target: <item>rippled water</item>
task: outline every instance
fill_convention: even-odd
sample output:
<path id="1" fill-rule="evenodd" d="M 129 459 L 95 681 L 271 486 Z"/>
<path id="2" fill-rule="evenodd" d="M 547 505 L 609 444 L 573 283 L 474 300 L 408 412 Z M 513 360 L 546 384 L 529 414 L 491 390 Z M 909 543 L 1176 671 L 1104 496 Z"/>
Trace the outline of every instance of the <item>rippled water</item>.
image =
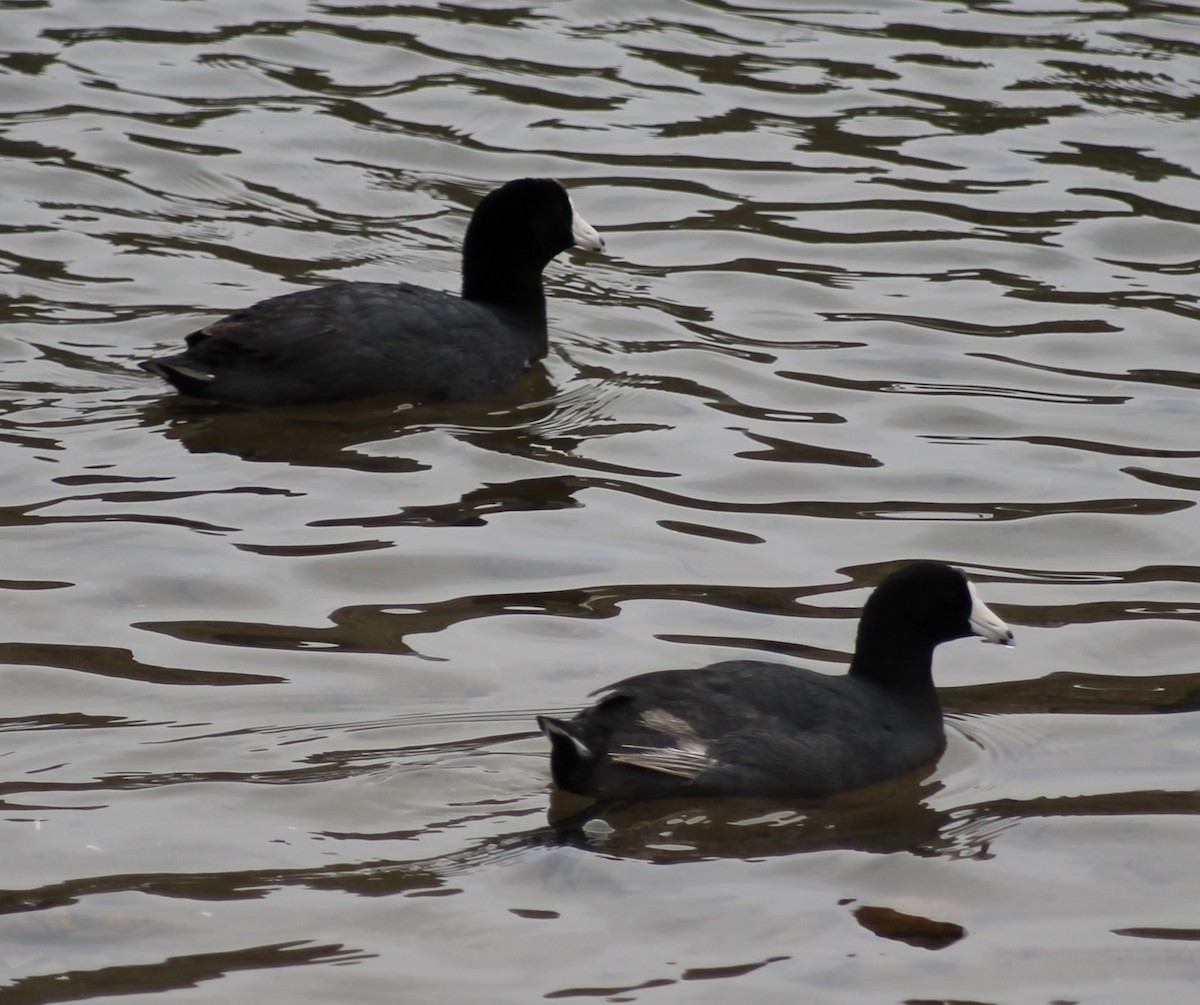
<path id="1" fill-rule="evenodd" d="M 0 0 L 0 345 L 4 457 L 0 755 L 0 1001 L 30 1003 L 150 996 L 154 1002 L 526 1002 L 545 998 L 656 1002 L 997 1003 L 1187 1001 L 1199 977 L 1198 780 L 1200 191 L 1196 172 L 1200 18 L 1194 4 L 1067 0 L 748 4 L 582 0 L 536 6 L 112 0 Z M 941 649 L 936 668 L 951 721 L 948 752 L 926 773 L 815 805 L 716 801 L 617 807 L 580 827 L 577 802 L 552 793 L 534 712 L 568 708 L 617 675 L 761 652 L 840 672 L 865 593 L 893 564 L 922 556 L 961 563 L 1019 638 L 1012 653 L 962 642 Z M 456 287 L 459 242 L 474 202 L 504 179 L 556 175 L 609 242 L 608 255 L 566 254 L 548 270 L 553 346 L 547 363 L 500 398 L 465 406 L 409 406 L 395 399 L 269 413 L 184 403 L 135 366 L 209 317 L 291 289 L 347 278 Z"/>

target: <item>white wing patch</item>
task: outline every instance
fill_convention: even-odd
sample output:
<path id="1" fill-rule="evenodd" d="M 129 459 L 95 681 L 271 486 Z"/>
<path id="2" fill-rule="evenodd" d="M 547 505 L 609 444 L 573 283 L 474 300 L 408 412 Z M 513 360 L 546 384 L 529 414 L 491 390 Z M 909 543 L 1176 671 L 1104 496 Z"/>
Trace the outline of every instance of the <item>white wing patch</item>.
<path id="1" fill-rule="evenodd" d="M 692 780 L 713 763 L 709 755 L 709 743 L 698 735 L 689 723 L 660 707 L 644 711 L 640 717 L 642 724 L 675 740 L 675 746 L 663 747 L 640 745 L 625 745 L 609 755 L 612 761 Z"/>
<path id="2" fill-rule="evenodd" d="M 621 748 L 624 753 L 611 753 L 610 758 L 614 763 L 631 765 L 687 779 L 694 779 L 711 763 L 706 754 L 675 748 L 658 748 L 628 745 Z"/>

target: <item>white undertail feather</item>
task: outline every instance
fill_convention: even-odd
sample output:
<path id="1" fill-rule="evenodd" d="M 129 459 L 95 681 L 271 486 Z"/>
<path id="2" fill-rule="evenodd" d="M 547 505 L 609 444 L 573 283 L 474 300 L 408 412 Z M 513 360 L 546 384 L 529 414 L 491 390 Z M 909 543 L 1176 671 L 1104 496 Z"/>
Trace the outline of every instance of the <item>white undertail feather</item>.
<path id="1" fill-rule="evenodd" d="M 159 371 L 169 369 L 185 377 L 201 382 L 212 382 L 215 378 L 215 374 L 207 370 L 203 370 L 177 361 L 172 361 L 170 367 L 159 367 Z"/>
<path id="2" fill-rule="evenodd" d="M 547 718 L 542 720 L 542 725 L 547 734 L 553 734 L 570 740 L 580 757 L 587 759 L 594 757 L 594 753 L 575 735 L 555 721 Z"/>

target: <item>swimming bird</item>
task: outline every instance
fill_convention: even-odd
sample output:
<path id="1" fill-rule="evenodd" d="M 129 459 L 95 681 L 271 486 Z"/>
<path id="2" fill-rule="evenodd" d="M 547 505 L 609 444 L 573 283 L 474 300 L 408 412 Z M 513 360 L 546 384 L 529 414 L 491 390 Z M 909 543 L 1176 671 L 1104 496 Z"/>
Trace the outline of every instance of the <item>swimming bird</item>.
<path id="1" fill-rule="evenodd" d="M 541 715 L 537 722 L 551 744 L 551 771 L 558 788 L 604 800 L 684 796 L 756 795 L 778 797 L 822 797 L 903 775 L 938 757 L 945 745 L 942 713 L 931 675 L 933 649 L 941 643 L 975 634 L 990 642 L 1011 646 L 1013 633 L 979 598 L 971 581 L 959 570 L 937 562 L 915 562 L 887 575 L 867 600 L 858 627 L 855 652 L 846 675 L 831 675 L 783 664 L 750 660 L 727 661 L 698 669 L 657 671 L 638 675 L 600 689 L 600 700 L 568 721 Z"/>
<path id="2" fill-rule="evenodd" d="M 479 398 L 507 387 L 548 351 L 547 320 L 541 272 L 551 259 L 572 246 L 595 252 L 604 248 L 603 238 L 579 215 L 565 189 L 554 179 L 514 179 L 485 196 L 472 214 L 463 243 L 461 297 L 410 284 L 344 282 L 275 297 L 229 315 L 187 335 L 185 351 L 144 361 L 140 365 L 190 396 L 251 405 L 281 405 L 337 401 L 402 391 L 423 400 L 463 400 Z"/>

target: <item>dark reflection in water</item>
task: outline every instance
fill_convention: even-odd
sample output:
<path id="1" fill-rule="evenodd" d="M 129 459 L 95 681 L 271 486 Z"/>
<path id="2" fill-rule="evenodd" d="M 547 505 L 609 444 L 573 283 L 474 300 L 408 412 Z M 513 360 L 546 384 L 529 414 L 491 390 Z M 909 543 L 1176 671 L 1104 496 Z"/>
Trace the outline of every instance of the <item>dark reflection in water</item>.
<path id="1" fill-rule="evenodd" d="M 260 674 L 188 669 L 148 664 L 137 659 L 130 650 L 107 647 L 42 643 L 1 642 L 0 647 L 0 661 L 6 664 L 61 668 L 98 676 L 165 685 L 239 686 L 282 682 L 283 678 Z"/>
<path id="2" fill-rule="evenodd" d="M 562 846 L 667 866 L 722 858 L 750 860 L 836 850 L 958 859 L 989 859 L 996 837 L 1022 820 L 1200 814 L 1200 796 L 1193 792 L 1133 792 L 1023 800 L 1004 799 L 939 810 L 929 803 L 940 787 L 927 779 L 914 777 L 816 803 L 784 804 L 774 801 L 728 799 L 694 801 L 676 799 L 634 804 L 585 805 L 576 797 L 563 796 L 552 801 L 550 825 L 503 833 L 447 855 L 410 861 L 379 857 L 355 863 L 335 863 L 311 869 L 260 869 L 212 873 L 144 873 L 93 877 L 20 890 L 0 891 L 0 914 L 35 913 L 126 890 L 162 897 L 221 902 L 263 898 L 283 888 L 340 891 L 368 897 L 454 895 L 475 882 L 480 871 Z M 419 839 L 422 831 L 387 831 L 372 833 L 323 832 L 327 839 L 403 843 Z M 512 811 L 497 813 L 497 822 L 511 820 Z M 434 827 L 454 826 L 454 821 L 431 823 Z"/>
<path id="3" fill-rule="evenodd" d="M 429 466 L 405 457 L 372 456 L 353 449 L 380 437 L 380 421 L 391 421 L 393 435 L 400 435 L 403 428 L 395 404 L 378 405 L 358 415 L 350 414 L 363 408 L 329 410 L 325 415 L 322 408 L 255 410 L 223 405 L 206 405 L 167 399 L 148 406 L 141 415 L 145 426 L 163 430 L 167 439 L 178 441 L 192 454 L 221 452 L 252 462 L 277 462 L 328 467 L 350 467 L 357 470 L 403 472 L 427 471 Z"/>
<path id="4" fill-rule="evenodd" d="M 225 978 L 240 971 L 262 970 L 319 964 L 344 964 L 369 959 L 374 955 L 337 944 L 288 942 L 254 946 L 222 952 L 189 954 L 172 957 L 159 963 L 104 967 L 93 971 L 72 970 L 17 979 L 9 984 L 5 996 L 12 1002 L 28 1005 L 152 993 L 162 993 L 193 988 L 204 982 Z"/>
<path id="5" fill-rule="evenodd" d="M 1200 672 L 1140 677 L 1124 677 L 1113 674 L 1100 675 L 1060 671 L 1033 680 L 948 688 L 942 691 L 943 703 L 950 711 L 971 714 L 1021 713 L 1041 711 L 1060 714 L 1156 714 L 1200 711 Z"/>
<path id="6" fill-rule="evenodd" d="M 1038 1001 L 1191 1000 L 1195 983 L 1196 716 L 1200 713 L 1196 323 L 1200 317 L 1194 114 L 1200 22 L 1189 4 L 895 0 L 885 6 L 679 2 L 657 8 L 616 0 L 486 9 L 477 5 L 0 0 L 0 443 L 4 448 L 0 765 L 0 999 L 26 1003 L 138 996 L 362 1002 L 704 997 L 774 1000 L 955 1002 Z M 943 694 L 953 742 L 938 765 L 889 786 L 813 805 L 705 801 L 598 807 L 549 797 L 545 747 L 532 716 L 628 672 L 716 660 L 681 647 L 776 654 L 842 672 L 864 590 L 914 557 L 962 564 L 1020 637 L 1010 660 L 959 648 Z M 546 271 L 554 351 L 512 390 L 486 402 L 438 409 L 395 398 L 273 413 L 175 399 L 135 366 L 205 319 L 280 292 L 346 279 L 457 287 L 461 233 L 479 195 L 521 174 L 558 176 L 611 244 L 604 259 Z"/>
<path id="7" fill-rule="evenodd" d="M 100 876 L 48 886 L 36 890 L 0 891 L 0 915 L 44 910 L 77 902 L 85 898 L 125 891 L 136 891 L 169 898 L 185 898 L 202 901 L 223 901 L 265 898 L 274 890 L 290 886 L 312 889 L 337 890 L 372 896 L 434 891 L 456 892 L 445 888 L 445 880 L 426 864 L 381 861 L 351 865 L 332 865 L 310 870 L 249 870 L 240 872 L 180 874 L 173 873 Z"/>
<path id="8" fill-rule="evenodd" d="M 249 461 L 350 469 L 369 472 L 412 473 L 431 469 L 430 463 L 392 454 L 405 437 L 445 429 L 462 442 L 487 450 L 605 472 L 656 477 L 661 473 L 577 456 L 578 445 L 587 439 L 655 429 L 655 424 L 617 422 L 610 416 L 595 414 L 568 425 L 546 371 L 537 367 L 511 388 L 484 401 L 458 404 L 452 410 L 389 396 L 330 406 L 260 409 L 196 402 L 168 397 L 143 408 L 140 422 L 181 443 L 191 454 L 224 453 Z M 370 449 L 373 445 L 387 450 L 386 456 Z"/>
<path id="9" fill-rule="evenodd" d="M 791 804 L 774 801 L 742 799 L 697 800 L 675 799 L 581 807 L 579 798 L 555 791 L 550 811 L 552 826 L 564 841 L 611 855 L 631 856 L 661 863 L 692 861 L 715 857 L 755 857 L 788 855 L 834 849 L 855 850 L 881 854 L 906 852 L 923 857 L 950 853 L 983 854 L 986 849 L 957 849 L 941 833 L 952 823 L 952 813 L 933 810 L 925 800 L 937 791 L 938 785 L 916 775 L 899 781 L 818 802 Z"/>
<path id="10" fill-rule="evenodd" d="M 193 454 L 219 452 L 256 462 L 280 462 L 306 466 L 351 468 L 355 470 L 404 473 L 428 470 L 430 465 L 405 457 L 373 455 L 356 448 L 395 440 L 445 422 L 449 416 L 446 407 L 424 405 L 392 395 L 333 406 L 314 406 L 262 409 L 195 402 L 169 395 L 144 407 L 140 420 L 149 428 L 162 429 L 167 438 L 179 442 Z M 454 408 L 453 421 L 466 432 L 473 426 L 491 435 L 482 441 L 497 442 L 506 429 L 523 428 L 549 416 L 553 409 L 553 391 L 543 370 L 537 369 L 518 382 L 518 386 L 480 403 L 465 403 Z"/>
<path id="11" fill-rule="evenodd" d="M 144 621 L 132 626 L 183 640 L 266 649 L 304 650 L 314 646 L 339 651 L 414 655 L 417 651 L 406 641 L 410 636 L 435 635 L 457 625 L 482 618 L 543 617 L 595 620 L 617 617 L 624 605 L 651 600 L 682 602 L 736 611 L 824 620 L 858 618 L 857 610 L 804 602 L 805 597 L 846 592 L 872 586 L 904 563 L 904 559 L 841 569 L 849 581 L 798 588 L 776 588 L 718 584 L 606 584 L 555 592 L 474 595 L 430 603 L 411 598 L 399 605 L 360 605 L 330 611 L 331 627 L 218 621 Z M 1096 602 L 1031 608 L 999 604 L 995 607 L 1010 624 L 1040 626 L 1111 624 L 1126 621 L 1200 621 L 1200 605 L 1139 601 Z M 656 637 L 669 641 L 760 650 L 793 657 L 848 663 L 851 656 L 792 641 L 663 632 Z M 1059 673 L 1039 679 L 1046 692 L 1028 694 L 1021 708 L 1034 708 L 1061 697 L 1064 686 L 1096 695 L 1128 686 L 1119 676 Z M 1187 707 L 1187 697 L 1169 698 L 1182 686 L 1191 688 L 1192 675 L 1176 674 L 1135 680 L 1136 690 L 1160 688 L 1155 710 L 1172 711 Z M 509 485 L 503 501 L 481 494 L 479 512 L 556 509 L 572 505 L 569 500 L 553 501 L 540 494 L 536 501 L 523 506 Z M 1077 574 L 1097 582 L 1171 582 L 1178 572 L 1170 567 L 1129 572 Z M 1025 570 L 972 570 L 972 575 L 981 582 L 1040 578 Z M 338 554 L 387 546 L 382 543 L 361 542 L 346 546 L 311 547 L 307 554 Z M 380 521 L 376 526 L 425 523 L 430 517 L 452 510 L 422 507 L 407 520 Z M 447 525 L 483 525 L 486 520 L 455 509 Z M 247 550 L 285 555 L 302 554 L 294 549 L 247 546 Z M 1195 581 L 1190 570 L 1184 570 L 1183 582 Z M 964 695 L 984 690 L 958 689 Z"/>
<path id="12" fill-rule="evenodd" d="M 584 805 L 578 797 L 556 791 L 550 809 L 551 826 L 568 843 L 607 854 L 646 859 L 658 863 L 688 862 L 715 857 L 751 857 L 785 855 L 836 849 L 883 854 L 902 852 L 920 857 L 990 858 L 995 838 L 1023 820 L 1105 816 L 1186 815 L 1200 814 L 1200 794 L 1193 792 L 1117 792 L 1094 795 L 991 800 L 947 808 L 934 808 L 940 784 L 918 775 L 814 803 L 787 805 L 778 801 L 669 799 L 634 804 Z"/>
<path id="13" fill-rule="evenodd" d="M 673 509 L 719 513 L 738 512 L 750 514 L 808 516 L 838 520 L 919 519 L 1008 521 L 1075 513 L 1114 514 L 1140 516 L 1161 516 L 1192 508 L 1196 503 L 1187 500 L 1146 498 L 1075 499 L 1056 503 L 1023 502 L 955 503 L 916 500 L 842 501 L 835 500 L 753 503 L 695 498 L 646 485 L 612 479 L 570 475 L 511 482 L 502 489 L 488 487 L 442 506 L 423 506 L 406 508 L 396 515 L 340 518 L 313 522 L 313 526 L 351 526 L 369 528 L 431 523 L 459 523 L 465 516 L 468 521 L 486 511 L 494 514 L 510 511 L 566 508 L 580 505 L 577 497 L 585 490 L 613 491 L 663 503 Z"/>

